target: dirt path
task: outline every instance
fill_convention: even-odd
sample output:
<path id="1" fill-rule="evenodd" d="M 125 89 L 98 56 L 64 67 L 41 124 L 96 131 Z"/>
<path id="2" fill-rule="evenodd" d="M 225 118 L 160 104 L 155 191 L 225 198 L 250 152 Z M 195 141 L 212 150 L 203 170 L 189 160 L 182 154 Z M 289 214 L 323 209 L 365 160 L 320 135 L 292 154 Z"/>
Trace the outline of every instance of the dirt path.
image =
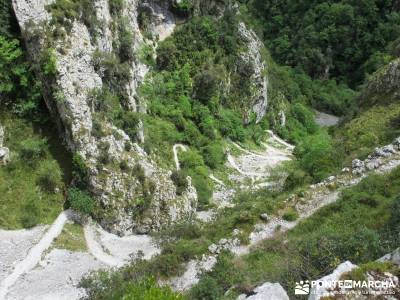
<path id="1" fill-rule="evenodd" d="M 12 273 L 3 280 L 0 285 L 0 299 L 4 299 L 8 292 L 10 287 L 13 286 L 20 276 L 34 268 L 40 261 L 43 254 L 50 246 L 55 238 L 59 236 L 66 222 L 67 222 L 70 211 L 65 211 L 61 213 L 36 245 L 31 248 L 27 256 L 23 260 L 16 264 L 14 269 Z"/>
<path id="2" fill-rule="evenodd" d="M 106 253 L 103 249 L 101 245 L 96 239 L 96 233 L 94 228 L 92 224 L 89 223 L 84 226 L 84 233 L 88 249 L 90 254 L 91 254 L 97 259 L 101 262 L 111 267 L 118 267 L 123 266 L 124 262 L 123 260 L 111 255 Z"/>
<path id="3" fill-rule="evenodd" d="M 185 145 L 181 144 L 175 144 L 173 147 L 173 152 L 174 158 L 176 169 L 178 172 L 180 169 L 180 164 L 178 156 L 178 150 L 185 152 L 187 151 L 187 147 Z"/>

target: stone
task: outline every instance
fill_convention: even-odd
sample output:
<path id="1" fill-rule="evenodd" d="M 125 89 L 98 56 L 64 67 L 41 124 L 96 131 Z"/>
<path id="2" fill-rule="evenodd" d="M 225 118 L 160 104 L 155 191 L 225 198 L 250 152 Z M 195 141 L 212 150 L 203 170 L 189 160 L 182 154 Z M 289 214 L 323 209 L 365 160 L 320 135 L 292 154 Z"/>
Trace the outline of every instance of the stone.
<path id="1" fill-rule="evenodd" d="M 338 266 L 332 273 L 319 279 L 318 281 L 323 282 L 330 282 L 339 280 L 343 274 L 347 273 L 351 271 L 355 268 L 357 268 L 357 266 L 353 264 L 349 261 L 346 261 Z M 318 300 L 324 297 L 328 298 L 334 295 L 331 295 L 325 284 L 319 285 L 318 284 L 312 288 L 308 300 Z"/>
<path id="2" fill-rule="evenodd" d="M 364 162 L 358 159 L 356 159 L 352 161 L 352 168 L 354 169 L 358 169 L 364 167 Z"/>
<path id="3" fill-rule="evenodd" d="M 224 245 L 228 243 L 228 240 L 224 238 L 220 240 L 219 243 L 220 245 Z"/>
<path id="4" fill-rule="evenodd" d="M 5 147 L 0 147 L 0 162 L 3 164 L 5 164 L 9 162 L 9 149 Z"/>
<path id="5" fill-rule="evenodd" d="M 341 172 L 344 173 L 349 173 L 350 171 L 350 169 L 346 167 L 344 168 L 343 168 Z"/>
<path id="6" fill-rule="evenodd" d="M 254 294 L 247 297 L 245 296 L 247 295 L 241 295 L 236 299 L 239 300 L 267 300 L 265 299 L 272 300 L 289 300 L 287 293 L 279 283 L 271 283 L 267 282 L 253 290 Z"/>
<path id="7" fill-rule="evenodd" d="M 208 250 L 211 252 L 209 253 L 216 254 L 218 251 L 218 246 L 215 244 L 211 244 L 208 248 Z"/>
<path id="8" fill-rule="evenodd" d="M 260 218 L 265 221 L 269 221 L 269 215 L 266 213 L 264 213 L 260 215 Z"/>
<path id="9" fill-rule="evenodd" d="M 399 266 L 400 266 L 400 248 L 398 248 L 391 253 L 387 254 L 379 259 L 378 260 L 378 261 L 383 262 L 390 262 Z"/>
<path id="10" fill-rule="evenodd" d="M 0 147 L 2 147 L 4 142 L 4 136 L 5 134 L 4 129 L 0 124 Z"/>
<path id="11" fill-rule="evenodd" d="M 366 161 L 365 166 L 367 170 L 374 170 L 378 168 L 381 164 L 382 163 L 380 159 L 379 158 L 377 159 L 373 159 L 369 161 Z"/>

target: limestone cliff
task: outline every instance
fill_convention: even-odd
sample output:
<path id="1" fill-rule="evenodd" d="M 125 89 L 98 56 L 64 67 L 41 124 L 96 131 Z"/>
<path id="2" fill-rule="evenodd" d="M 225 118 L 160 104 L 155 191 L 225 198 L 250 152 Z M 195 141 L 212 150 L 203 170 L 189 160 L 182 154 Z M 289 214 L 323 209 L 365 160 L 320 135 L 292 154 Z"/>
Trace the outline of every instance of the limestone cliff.
<path id="1" fill-rule="evenodd" d="M 90 28 L 78 18 L 72 20 L 70 31 L 55 26 L 47 6 L 53 2 L 44 0 L 14 0 L 13 6 L 30 54 L 37 63 L 41 63 L 40 58 L 46 47 L 51 46 L 51 53 L 55 58 L 56 71 L 50 80 L 46 74 L 39 74 L 46 88 L 46 103 L 59 122 L 69 148 L 83 158 L 89 170 L 89 189 L 100 203 L 101 211 L 99 218 L 107 229 L 122 234 L 132 231 L 145 232 L 189 216 L 196 209 L 197 195 L 191 184 L 181 196 L 176 195 L 176 188 L 169 176 L 171 172 L 158 167 L 132 138 L 119 128 L 107 120 L 101 120 L 101 135 L 95 134 L 94 110 L 90 98 L 90 93 L 105 84 L 102 74 L 95 70 L 93 59 L 95 51 L 110 53 L 119 42 L 112 32 L 113 21 L 107 0 L 94 1 L 95 14 L 98 21 L 96 39 L 91 35 Z M 152 28 L 156 34 L 158 28 L 171 28 L 170 13 L 154 3 L 131 0 L 126 3 L 121 13 L 133 35 L 133 57 L 129 62 L 128 80 L 125 87 L 127 103 L 125 109 L 135 111 L 144 110 L 145 106 L 139 103 L 136 96 L 136 90 L 147 71 L 147 67 L 138 59 L 137 51 L 145 41 L 139 29 L 138 14 L 142 7 L 149 7 L 159 23 Z M 62 29 L 63 34 L 48 41 L 46 35 Z M 168 24 L 162 25 L 165 20 Z"/>
<path id="2" fill-rule="evenodd" d="M 173 31 L 177 21 L 181 22 L 192 15 L 182 16 L 173 9 L 177 1 L 128 0 L 124 1 L 100 0 L 89 0 L 65 2 L 58 0 L 13 0 L 13 7 L 30 55 L 37 66 L 37 75 L 43 83 L 46 103 L 64 137 L 69 149 L 82 158 L 89 172 L 88 188 L 99 203 L 97 217 L 106 229 L 121 234 L 132 232 L 147 232 L 191 216 L 197 207 L 197 196 L 189 176 L 186 190 L 178 195 L 176 187 L 171 179 L 171 171 L 157 165 L 141 147 L 145 138 L 140 115 L 146 113 L 146 105 L 138 96 L 137 89 L 150 69 L 144 62 L 143 55 L 152 56 L 159 41 L 168 37 Z M 266 77 L 266 66 L 261 53 L 263 45 L 254 32 L 247 28 L 244 23 L 239 23 L 238 34 L 246 46 L 238 59 L 237 70 L 245 69 L 251 79 L 252 95 L 247 102 L 245 121 L 250 122 L 251 113 L 255 113 L 258 123 L 266 113 L 268 81 Z M 228 7 L 235 7 L 223 1 L 194 1 L 193 14 L 212 13 L 216 18 Z M 138 124 L 128 130 L 123 125 L 113 122 L 114 111 L 111 103 L 114 99 L 104 91 L 110 88 L 116 90 L 118 95 L 118 113 L 132 112 L 127 122 Z"/>

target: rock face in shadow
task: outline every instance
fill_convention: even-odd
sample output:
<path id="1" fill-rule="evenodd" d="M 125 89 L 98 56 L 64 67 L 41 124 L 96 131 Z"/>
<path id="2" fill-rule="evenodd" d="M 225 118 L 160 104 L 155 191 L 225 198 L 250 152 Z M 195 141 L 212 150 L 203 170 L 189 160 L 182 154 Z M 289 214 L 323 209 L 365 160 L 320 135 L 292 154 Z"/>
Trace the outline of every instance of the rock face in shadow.
<path id="1" fill-rule="evenodd" d="M 93 104 L 93 92 L 100 90 L 106 85 L 102 69 L 94 68 L 94 54 L 106 56 L 111 54 L 114 47 L 120 43 L 119 36 L 113 32 L 116 21 L 107 0 L 96 0 L 93 5 L 97 26 L 93 29 L 80 18 L 73 19 L 68 29 L 59 24 L 54 24 L 48 5 L 55 2 L 44 0 L 13 0 L 13 7 L 29 52 L 33 61 L 42 66 L 53 59 L 55 67 L 51 74 L 44 72 L 37 72 L 44 86 L 46 103 L 58 124 L 61 132 L 70 150 L 82 157 L 89 174 L 89 189 L 98 201 L 100 209 L 97 217 L 106 229 L 119 234 L 125 234 L 133 231 L 146 232 L 188 217 L 195 211 L 197 204 L 196 192 L 190 183 L 183 195 L 177 196 L 175 186 L 170 178 L 171 171 L 159 167 L 138 144 L 140 138 L 134 139 L 107 119 L 99 118 Z M 150 9 L 152 19 L 158 22 L 148 30 L 155 30 L 154 35 L 168 35 L 174 25 L 171 12 L 152 1 L 127 0 L 118 17 L 123 19 L 126 29 L 133 36 L 132 56 L 127 63 L 128 69 L 121 88 L 125 96 L 124 109 L 134 112 L 145 112 L 145 104 L 138 102 L 137 89 L 148 70 L 138 57 L 143 44 L 153 48 L 155 42 L 144 38 L 138 22 L 140 10 Z M 139 122 L 138 135 L 143 131 Z M 47 55 L 47 60 L 42 59 Z"/>

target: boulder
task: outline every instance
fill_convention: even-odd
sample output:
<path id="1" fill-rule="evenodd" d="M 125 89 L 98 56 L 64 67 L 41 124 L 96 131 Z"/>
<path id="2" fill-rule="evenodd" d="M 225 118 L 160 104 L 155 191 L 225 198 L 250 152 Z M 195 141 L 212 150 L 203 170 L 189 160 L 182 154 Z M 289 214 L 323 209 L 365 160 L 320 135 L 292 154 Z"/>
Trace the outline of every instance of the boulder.
<path id="1" fill-rule="evenodd" d="M 317 285 L 311 288 L 309 299 L 307 300 L 318 300 L 322 298 L 327 297 L 333 296 L 330 291 L 326 288 L 326 286 L 329 282 L 336 281 L 340 279 L 342 275 L 349 272 L 355 268 L 357 268 L 357 266 L 353 264 L 349 261 L 346 261 L 338 266 L 332 273 L 319 279 L 318 281 L 322 283 L 321 285 Z M 325 285 L 324 287 L 324 283 L 326 283 Z"/>
<path id="2" fill-rule="evenodd" d="M 386 255 L 379 259 L 378 260 L 378 261 L 383 262 L 390 262 L 392 263 L 400 266 L 400 248 L 397 248 L 397 249 L 390 253 Z"/>
<path id="3" fill-rule="evenodd" d="M 260 218 L 265 221 L 268 221 L 269 219 L 269 215 L 266 213 L 264 213 L 260 215 Z"/>
<path id="4" fill-rule="evenodd" d="M 254 294 L 249 296 L 243 295 L 245 294 L 241 295 L 236 299 L 239 300 L 267 300 L 265 299 L 272 300 L 289 300 L 289 298 L 286 292 L 283 288 L 279 283 L 271 283 L 267 282 L 253 290 Z"/>

